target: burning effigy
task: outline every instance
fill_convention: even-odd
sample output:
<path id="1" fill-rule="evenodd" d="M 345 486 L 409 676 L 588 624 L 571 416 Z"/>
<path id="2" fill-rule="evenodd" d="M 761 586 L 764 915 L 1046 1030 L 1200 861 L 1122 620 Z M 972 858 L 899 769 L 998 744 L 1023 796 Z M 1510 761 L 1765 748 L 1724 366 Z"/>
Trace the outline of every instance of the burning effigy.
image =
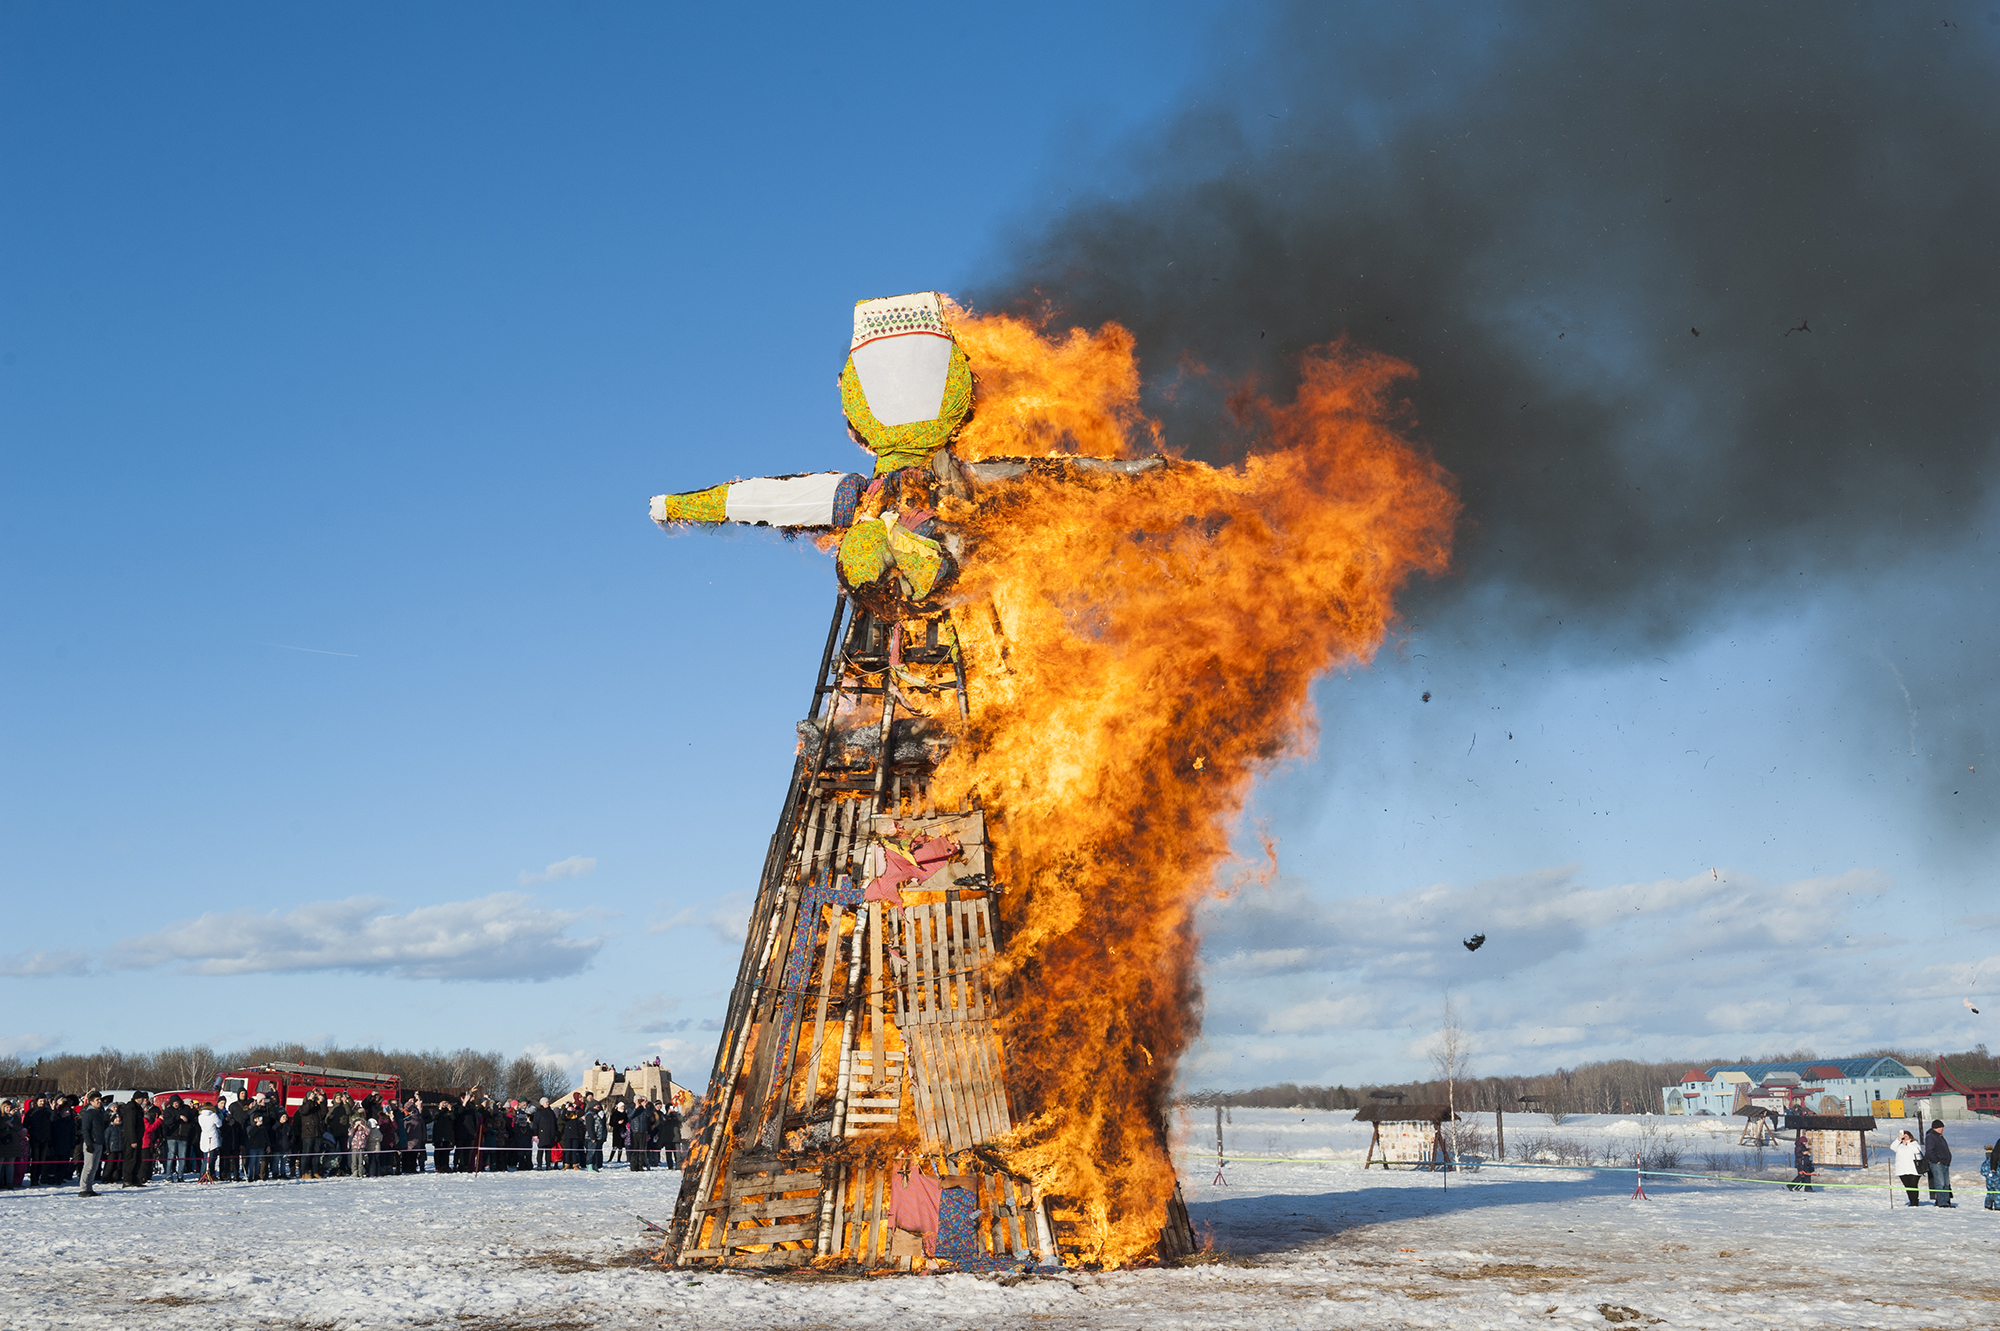
<path id="1" fill-rule="evenodd" d="M 766 857 L 667 1251 L 677 1263 L 762 1268 L 818 1264 L 971 1269 L 1028 1262 L 1115 1266 L 1176 1259 L 1194 1246 L 1171 1159 L 1167 1110 L 1180 1057 L 1200 1031 L 1195 909 L 1216 887 L 1254 777 L 1313 745 L 1312 682 L 1331 669 L 1368 661 L 1391 629 L 1395 595 L 1413 574 L 1445 571 L 1458 506 L 1451 478 L 1400 432 L 1394 389 L 1410 366 L 1337 343 L 1306 354 L 1293 403 L 1233 394 L 1234 425 L 1253 442 L 1242 463 L 1219 468 L 1172 455 L 1141 408 L 1134 340 L 1118 325 L 1056 333 L 1020 317 L 974 315 L 934 292 L 859 302 L 838 390 L 849 437 L 875 456 L 871 470 L 760 478 L 652 498 L 650 516 L 664 527 L 735 521 L 811 537 L 833 556 L 839 589 L 783 809 Z"/>

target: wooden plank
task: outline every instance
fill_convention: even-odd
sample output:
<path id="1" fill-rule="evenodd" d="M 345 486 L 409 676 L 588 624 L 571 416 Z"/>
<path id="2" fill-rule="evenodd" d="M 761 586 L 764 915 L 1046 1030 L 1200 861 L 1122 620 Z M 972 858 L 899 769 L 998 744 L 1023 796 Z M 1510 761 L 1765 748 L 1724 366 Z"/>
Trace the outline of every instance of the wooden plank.
<path id="1" fill-rule="evenodd" d="M 768 1244 L 812 1238 L 817 1232 L 817 1220 L 812 1223 L 732 1229 L 727 1233 L 727 1243 L 733 1248 L 751 1244 Z"/>
<path id="2" fill-rule="evenodd" d="M 930 1012 L 938 1082 L 944 1109 L 944 1140 L 956 1152 L 972 1145 L 972 1130 L 964 1086 L 964 1073 L 958 1064 L 958 1050 L 952 1035 L 952 955 L 942 900 L 918 907 L 924 914 L 924 939 L 930 960 L 930 972 L 936 979 Z"/>
<path id="3" fill-rule="evenodd" d="M 942 931 L 949 940 L 948 962 L 952 981 L 950 1004 L 953 1061 L 956 1069 L 965 1125 L 965 1147 L 975 1145 L 995 1135 L 983 1102 L 981 1070 L 975 1045 L 972 1040 L 971 1004 L 975 983 L 971 975 L 978 956 L 964 947 L 966 939 L 955 918 L 958 912 L 956 903 L 938 903 Z"/>
<path id="4" fill-rule="evenodd" d="M 732 1178 L 730 1192 L 732 1197 L 788 1192 L 810 1189 L 816 1192 L 822 1187 L 822 1175 L 817 1171 L 800 1171 L 775 1174 L 740 1175 Z"/>
<path id="5" fill-rule="evenodd" d="M 1000 1123 L 995 1119 L 982 1032 L 982 996 L 985 992 L 980 981 L 981 946 L 965 901 L 952 901 L 943 908 L 952 923 L 954 966 L 958 972 L 958 1024 L 960 1028 L 960 1055 L 966 1076 L 966 1097 L 971 1108 L 973 1141 L 991 1141 L 1000 1134 Z"/>
<path id="6" fill-rule="evenodd" d="M 820 1196 L 816 1194 L 809 1197 L 772 1199 L 754 1202 L 737 1201 L 732 1203 L 730 1215 L 732 1222 L 747 1219 L 770 1219 L 780 1217 L 813 1215 L 815 1220 L 821 1204 Z"/>
<path id="7" fill-rule="evenodd" d="M 1001 1175 L 1001 1181 L 1005 1198 L 1005 1206 L 1003 1216 L 1003 1231 L 1010 1251 L 1021 1252 L 1030 1252 L 1034 1249 L 1029 1241 L 1026 1218 L 1022 1213 L 1022 1200 L 1026 1186 L 1018 1184 L 1011 1176 Z"/>
<path id="8" fill-rule="evenodd" d="M 990 1101 L 998 1132 L 1003 1134 L 1011 1129 L 1011 1115 L 1005 1088 L 1005 1063 L 997 1028 L 997 1003 L 989 1004 L 985 984 L 988 966 L 997 960 L 997 949 L 989 902 L 982 898 L 972 904 L 973 937 L 979 949 L 982 990 L 977 1012 L 980 1034 L 980 1045 L 986 1066 Z"/>
<path id="9" fill-rule="evenodd" d="M 868 906 L 870 921 L 870 962 L 868 987 L 872 1053 L 871 1088 L 881 1084 L 885 1070 L 885 1036 L 882 1000 L 886 970 L 884 961 L 882 933 L 882 902 L 870 902 Z"/>
<path id="10" fill-rule="evenodd" d="M 989 1139 L 993 1134 L 984 1102 L 980 1062 L 971 1035 L 972 1003 L 978 986 L 973 973 L 979 955 L 968 947 L 958 903 L 939 903 L 941 927 L 950 944 L 947 954 L 951 984 L 949 1008 L 952 1019 L 951 1036 L 953 1058 L 961 1092 L 966 1128 L 965 1145 L 970 1146 Z"/>
<path id="11" fill-rule="evenodd" d="M 975 973 L 978 984 L 974 1009 L 975 1035 L 980 1062 L 982 1088 L 994 1136 L 1002 1135 L 1011 1128 L 1011 1119 L 1006 1102 L 1002 1058 L 995 1022 L 997 1004 L 989 1004 L 988 967 L 994 959 L 986 903 L 982 900 L 976 903 L 965 903 L 964 912 L 977 963 Z"/>
<path id="12" fill-rule="evenodd" d="M 858 1113 L 850 1112 L 847 1120 L 849 1124 L 866 1123 L 894 1123 L 900 1121 L 900 1114 Z"/>
<path id="13" fill-rule="evenodd" d="M 912 1066 L 912 1084 L 921 1088 L 922 1102 L 927 1102 L 929 1112 L 923 1135 L 928 1140 L 945 1141 L 948 1131 L 943 1087 L 938 1081 L 933 1043 L 930 1039 L 935 978 L 926 929 L 926 912 L 921 905 L 910 905 L 903 908 L 906 927 L 905 936 L 915 979 L 909 1034 L 915 1060 Z"/>
<path id="14" fill-rule="evenodd" d="M 838 1136 L 848 1135 L 846 1119 L 848 1097 L 852 1087 L 852 1048 L 857 1011 L 855 1000 L 856 987 L 859 982 L 867 920 L 866 912 L 857 912 L 856 927 L 849 940 L 850 956 L 841 1033 L 833 1131 Z"/>

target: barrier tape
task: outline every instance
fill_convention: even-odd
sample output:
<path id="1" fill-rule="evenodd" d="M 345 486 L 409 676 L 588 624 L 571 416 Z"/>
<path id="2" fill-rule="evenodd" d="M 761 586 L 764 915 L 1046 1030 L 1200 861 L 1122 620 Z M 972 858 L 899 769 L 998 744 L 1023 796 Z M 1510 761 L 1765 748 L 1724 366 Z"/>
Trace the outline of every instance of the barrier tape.
<path id="1" fill-rule="evenodd" d="M 1817 1190 L 1846 1189 L 1905 1191 L 1907 1187 L 1892 1174 L 1887 1183 L 1822 1183 L 1817 1172 L 1804 1182 L 1793 1179 L 1724 1175 L 1604 1164 L 1578 1165 L 1538 1162 L 1495 1162 L 1482 1160 L 1470 1166 L 1454 1161 L 1447 1165 L 1424 1162 L 1396 1162 L 1397 1166 L 1414 1172 L 1470 1174 L 1490 1170 L 1557 1170 L 1613 1174 L 1635 1173 L 1643 1178 L 1681 1178 L 1699 1181 L 1755 1183 L 1794 1187 L 1811 1187 Z M 1252 1157 L 1228 1154 L 1226 1164 L 1261 1163 L 1373 1167 L 1380 1163 L 1317 1157 Z M 1185 1159 L 1212 1159 L 1212 1152 L 1193 1150 L 1178 1153 Z M 1917 1191 L 1930 1191 L 1928 1174 L 1921 1174 Z"/>

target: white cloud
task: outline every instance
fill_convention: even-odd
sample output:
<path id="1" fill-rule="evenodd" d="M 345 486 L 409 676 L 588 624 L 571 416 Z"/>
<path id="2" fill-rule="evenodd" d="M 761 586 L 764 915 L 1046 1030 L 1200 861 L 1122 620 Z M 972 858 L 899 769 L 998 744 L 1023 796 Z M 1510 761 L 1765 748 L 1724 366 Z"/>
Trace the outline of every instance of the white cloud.
<path id="1" fill-rule="evenodd" d="M 740 946 L 745 939 L 752 899 L 748 892 L 737 892 L 724 895 L 702 905 L 686 907 L 648 926 L 647 933 L 658 934 L 685 928 L 705 928 L 721 943 Z"/>
<path id="2" fill-rule="evenodd" d="M 37 1032 L 27 1032 L 16 1035 L 0 1036 L 0 1057 L 23 1057 L 29 1055 L 55 1052 L 62 1042 L 62 1036 Z"/>
<path id="3" fill-rule="evenodd" d="M 38 950 L 19 952 L 0 957 L 0 977 L 33 977 L 70 976 L 88 973 L 89 957 L 84 952 L 72 950 Z"/>
<path id="4" fill-rule="evenodd" d="M 601 939 L 567 937 L 565 931 L 580 917 L 572 913 L 536 909 L 525 894 L 499 893 L 478 899 L 416 908 L 401 914 L 389 913 L 381 899 L 363 897 L 301 905 L 289 911 L 260 914 L 250 911 L 214 912 L 117 943 L 110 960 L 122 969 L 143 969 L 177 962 L 185 973 L 215 975 L 343 970 L 409 979 L 478 980 L 543 980 L 580 973 L 602 946 Z"/>
<path id="5" fill-rule="evenodd" d="M 653 1051 L 670 1073 L 674 1081 L 701 1094 L 705 1088 L 715 1053 L 715 1041 L 695 1042 L 670 1037 L 651 1042 L 646 1048 Z"/>
<path id="6" fill-rule="evenodd" d="M 593 871 L 597 864 L 595 858 L 584 856 L 572 856 L 548 865 L 540 872 L 522 871 L 519 875 L 519 884 L 526 886 L 553 881 L 558 879 L 583 876 Z"/>
<path id="7" fill-rule="evenodd" d="M 1733 1058 L 1805 1045 L 1830 1058 L 1884 1045 L 1963 1049 L 1983 1038 L 1960 1000 L 2000 970 L 1984 946 L 1935 960 L 1922 914 L 1901 901 L 1888 876 L 1869 869 L 1775 885 L 1724 872 L 1600 887 L 1581 882 L 1572 866 L 1466 885 L 1441 884 L 1397 894 L 1324 898 L 1293 877 L 1237 892 L 1204 910 L 1204 1037 L 1182 1074 L 1189 1086 L 1244 1086 L 1284 1080 L 1330 1084 L 1428 1075 L 1427 1057 L 1447 988 L 1478 1045 L 1474 1073 L 1529 1073 L 1601 1058 Z M 1487 936 L 1477 953 L 1460 941 L 1477 932 Z"/>

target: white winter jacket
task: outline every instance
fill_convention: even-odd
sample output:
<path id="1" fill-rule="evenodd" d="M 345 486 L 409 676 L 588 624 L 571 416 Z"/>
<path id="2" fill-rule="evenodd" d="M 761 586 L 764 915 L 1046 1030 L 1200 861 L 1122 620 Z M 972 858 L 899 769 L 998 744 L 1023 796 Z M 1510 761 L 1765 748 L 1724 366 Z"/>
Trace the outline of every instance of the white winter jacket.
<path id="1" fill-rule="evenodd" d="M 1920 1142 L 1899 1140 L 1891 1145 L 1893 1161 L 1893 1172 L 1898 1176 L 1922 1174 L 1920 1162 L 1923 1147 Z"/>
<path id="2" fill-rule="evenodd" d="M 212 1152 L 220 1148 L 220 1118 L 211 1106 L 202 1110 L 198 1115 L 199 1133 L 199 1149 L 204 1153 Z"/>

